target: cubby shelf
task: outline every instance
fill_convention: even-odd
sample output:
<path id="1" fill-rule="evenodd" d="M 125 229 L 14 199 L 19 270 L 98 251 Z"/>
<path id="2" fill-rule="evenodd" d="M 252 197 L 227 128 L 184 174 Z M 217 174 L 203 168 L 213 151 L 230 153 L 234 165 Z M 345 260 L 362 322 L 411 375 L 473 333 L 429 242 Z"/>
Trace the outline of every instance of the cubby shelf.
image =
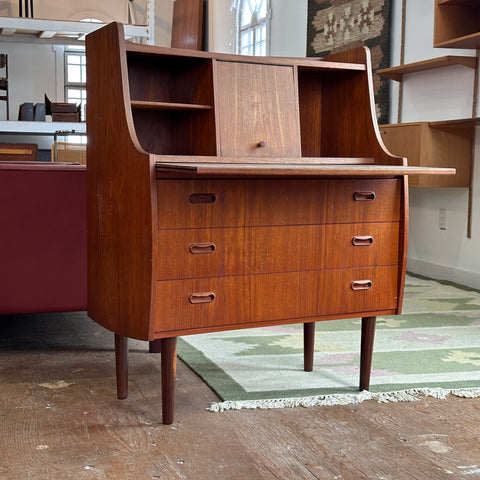
<path id="1" fill-rule="evenodd" d="M 480 49 L 480 3 L 476 0 L 435 0 L 434 27 L 434 47 L 471 49 Z"/>
<path id="2" fill-rule="evenodd" d="M 198 110 L 211 110 L 212 106 L 211 105 L 195 104 L 185 103 L 163 102 L 141 101 L 131 101 L 132 108 L 142 110 L 170 110 L 168 111 L 181 110 L 191 111 Z"/>

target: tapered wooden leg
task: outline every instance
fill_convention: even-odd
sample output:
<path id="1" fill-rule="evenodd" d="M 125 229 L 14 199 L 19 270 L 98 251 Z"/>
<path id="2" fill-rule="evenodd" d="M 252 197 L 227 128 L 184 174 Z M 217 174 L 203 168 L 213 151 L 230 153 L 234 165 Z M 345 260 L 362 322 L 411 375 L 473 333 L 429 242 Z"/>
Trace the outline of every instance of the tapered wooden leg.
<path id="1" fill-rule="evenodd" d="M 376 317 L 363 317 L 362 320 L 361 346 L 360 361 L 360 391 L 367 390 L 369 389 L 371 369 L 373 351 Z"/>
<path id="2" fill-rule="evenodd" d="M 161 353 L 161 339 L 155 339 L 157 340 L 150 341 L 149 344 L 149 353 Z"/>
<path id="3" fill-rule="evenodd" d="M 176 368 L 176 359 L 177 337 L 161 339 L 161 364 L 162 386 L 162 413 L 163 423 L 168 425 L 173 423 L 174 417 L 175 384 Z"/>
<path id="4" fill-rule="evenodd" d="M 304 323 L 304 371 L 309 372 L 313 370 L 314 352 L 315 330 L 315 322 Z"/>
<path id="5" fill-rule="evenodd" d="M 115 347 L 116 369 L 117 392 L 117 396 L 119 399 L 123 399 L 127 398 L 128 394 L 128 338 L 117 334 L 115 334 Z"/>

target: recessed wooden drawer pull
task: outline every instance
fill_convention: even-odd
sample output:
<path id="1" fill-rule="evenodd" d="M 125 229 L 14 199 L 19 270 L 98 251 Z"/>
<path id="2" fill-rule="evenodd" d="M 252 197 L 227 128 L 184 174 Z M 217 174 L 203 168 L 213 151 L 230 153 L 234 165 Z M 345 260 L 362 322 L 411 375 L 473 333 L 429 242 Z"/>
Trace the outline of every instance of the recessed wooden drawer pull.
<path id="1" fill-rule="evenodd" d="M 216 295 L 212 292 L 203 292 L 201 293 L 194 293 L 189 296 L 189 302 L 192 304 L 210 303 L 214 301 Z"/>
<path id="2" fill-rule="evenodd" d="M 352 244 L 355 246 L 368 246 L 372 244 L 374 240 L 372 236 L 354 236 L 352 239 Z"/>
<path id="3" fill-rule="evenodd" d="M 352 290 L 356 291 L 361 290 L 367 290 L 371 288 L 372 286 L 372 281 L 368 280 L 356 280 L 351 283 L 351 286 Z"/>
<path id="4" fill-rule="evenodd" d="M 189 250 L 191 254 L 205 254 L 212 253 L 214 252 L 216 247 L 215 244 L 211 243 L 194 243 L 189 246 Z"/>
<path id="5" fill-rule="evenodd" d="M 375 199 L 375 192 L 371 191 L 367 191 L 363 192 L 355 192 L 353 196 L 355 201 L 371 201 Z"/>
<path id="6" fill-rule="evenodd" d="M 215 194 L 207 193 L 196 193 L 198 194 L 194 194 L 190 195 L 190 201 L 192 204 L 196 204 L 213 203 L 216 201 L 216 196 Z"/>

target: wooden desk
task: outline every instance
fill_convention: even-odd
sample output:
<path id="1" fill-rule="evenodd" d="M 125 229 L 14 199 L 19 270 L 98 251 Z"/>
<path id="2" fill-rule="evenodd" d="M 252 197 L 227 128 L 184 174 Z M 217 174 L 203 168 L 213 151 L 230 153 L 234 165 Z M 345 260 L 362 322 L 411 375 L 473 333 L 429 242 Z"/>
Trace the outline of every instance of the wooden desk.
<path id="1" fill-rule="evenodd" d="M 164 424 L 173 422 L 176 336 L 297 322 L 305 325 L 305 370 L 313 368 L 314 322 L 351 317 L 363 317 L 360 389 L 368 389 L 376 316 L 401 312 L 405 271 L 408 221 L 407 174 L 455 173 L 451 170 L 407 167 L 405 159 L 392 156 L 381 143 L 375 117 L 368 49 L 361 48 L 323 60 L 240 57 L 124 43 L 121 24 L 112 24 L 87 36 L 88 144 L 87 194 L 88 202 L 88 314 L 116 334 L 118 397 L 127 396 L 127 337 L 160 342 L 162 355 L 162 407 Z"/>

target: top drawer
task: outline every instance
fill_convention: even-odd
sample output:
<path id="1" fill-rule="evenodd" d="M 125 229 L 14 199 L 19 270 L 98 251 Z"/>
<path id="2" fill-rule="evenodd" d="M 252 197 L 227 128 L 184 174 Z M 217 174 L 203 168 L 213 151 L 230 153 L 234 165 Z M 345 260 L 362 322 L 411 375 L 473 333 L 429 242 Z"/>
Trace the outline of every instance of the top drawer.
<path id="1" fill-rule="evenodd" d="M 400 213 L 401 181 L 393 179 L 264 179 L 220 180 L 212 179 L 158 179 L 157 183 L 158 195 L 158 224 L 160 229 L 217 227 L 230 226 L 309 225 L 314 224 L 364 222 L 399 221 Z"/>

